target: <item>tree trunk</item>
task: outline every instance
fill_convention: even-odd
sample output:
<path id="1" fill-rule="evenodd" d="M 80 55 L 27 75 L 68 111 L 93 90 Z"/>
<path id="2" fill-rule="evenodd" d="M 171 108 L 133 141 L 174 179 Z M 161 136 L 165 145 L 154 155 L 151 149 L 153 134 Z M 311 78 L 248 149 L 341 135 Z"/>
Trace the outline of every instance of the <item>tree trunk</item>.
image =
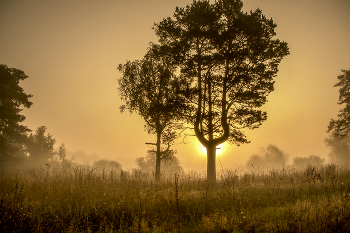
<path id="1" fill-rule="evenodd" d="M 161 157 L 161 153 L 160 149 L 161 151 L 160 145 L 161 147 L 161 133 L 158 133 L 157 131 L 157 141 L 156 145 L 157 149 L 156 154 L 156 162 L 155 177 L 155 181 L 158 182 L 160 181 L 160 165 Z"/>
<path id="2" fill-rule="evenodd" d="M 206 147 L 207 151 L 207 181 L 210 183 L 216 183 L 216 145 L 214 144 L 210 144 Z"/>

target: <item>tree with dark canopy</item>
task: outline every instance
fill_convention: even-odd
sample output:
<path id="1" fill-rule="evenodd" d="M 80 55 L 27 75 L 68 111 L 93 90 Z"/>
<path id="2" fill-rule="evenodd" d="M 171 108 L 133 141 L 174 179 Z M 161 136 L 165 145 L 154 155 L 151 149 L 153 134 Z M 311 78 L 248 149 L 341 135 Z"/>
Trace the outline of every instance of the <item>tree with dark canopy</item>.
<path id="1" fill-rule="evenodd" d="M 339 92 L 339 99 L 338 103 L 339 105 L 346 104 L 344 108 L 340 110 L 340 113 L 338 114 L 338 118 L 337 120 L 331 119 L 330 123 L 329 124 L 327 133 L 332 131 L 334 136 L 339 138 L 342 139 L 347 137 L 349 133 L 350 129 L 350 69 L 348 70 L 342 70 L 343 74 L 338 76 L 338 78 L 339 82 L 333 87 L 340 87 Z"/>
<path id="2" fill-rule="evenodd" d="M 25 93 L 22 87 L 19 86 L 19 82 L 28 78 L 23 71 L 15 68 L 8 68 L 5 64 L 0 64 L 0 164 L 3 165 L 6 163 L 16 161 L 16 156 L 21 151 L 26 138 L 26 133 L 31 131 L 28 127 L 21 124 L 25 119 L 25 116 L 20 114 L 23 107 L 28 108 L 33 104 L 28 99 L 33 96 Z"/>
<path id="3" fill-rule="evenodd" d="M 124 64 L 120 64 L 118 68 L 123 75 L 119 80 L 119 90 L 121 98 L 126 103 L 120 107 L 122 113 L 127 109 L 132 113 L 135 112 L 142 116 L 146 123 L 145 128 L 149 134 L 156 134 L 156 157 L 155 180 L 160 181 L 160 168 L 162 156 L 168 153 L 162 153 L 162 150 L 168 150 L 175 139 L 179 136 L 176 131 L 182 128 L 182 124 L 177 122 L 181 117 L 181 107 L 183 103 L 182 99 L 174 92 L 181 83 L 181 77 L 175 76 L 175 69 L 172 65 L 169 56 L 163 56 L 161 51 L 158 45 L 152 44 L 142 60 L 128 61 Z M 166 149 L 161 147 L 162 143 L 166 145 Z"/>
<path id="4" fill-rule="evenodd" d="M 243 3 L 239 0 L 219 0 L 212 4 L 208 1 L 202 0 L 194 0 L 191 5 L 181 8 L 177 7 L 173 18 L 168 17 L 154 26 L 155 31 L 163 48 L 173 59 L 175 64 L 181 68 L 181 73 L 187 78 L 186 103 L 194 109 L 191 121 L 197 138 L 207 150 L 207 181 L 216 182 L 216 147 L 227 140 L 238 145 L 249 142 L 242 129 L 247 128 L 252 129 L 256 128 L 267 119 L 267 113 L 257 109 L 267 102 L 266 98 L 270 92 L 274 90 L 274 83 L 273 78 L 278 71 L 278 66 L 284 56 L 289 54 L 287 43 L 274 38 L 276 34 L 274 30 L 276 26 L 272 19 L 266 19 L 260 9 L 246 13 L 242 12 Z"/>

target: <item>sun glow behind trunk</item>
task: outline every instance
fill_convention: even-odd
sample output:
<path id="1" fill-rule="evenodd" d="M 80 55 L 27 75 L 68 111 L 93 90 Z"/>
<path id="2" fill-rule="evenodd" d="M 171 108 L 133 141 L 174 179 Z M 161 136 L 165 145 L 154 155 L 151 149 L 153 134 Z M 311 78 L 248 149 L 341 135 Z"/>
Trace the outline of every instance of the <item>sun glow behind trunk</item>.
<path id="1" fill-rule="evenodd" d="M 225 147 L 224 143 L 219 145 L 218 145 L 216 150 L 216 154 L 217 156 L 219 155 L 223 155 L 224 151 L 225 151 Z M 207 150 L 202 144 L 198 143 L 198 145 L 201 155 L 206 156 L 207 156 Z"/>

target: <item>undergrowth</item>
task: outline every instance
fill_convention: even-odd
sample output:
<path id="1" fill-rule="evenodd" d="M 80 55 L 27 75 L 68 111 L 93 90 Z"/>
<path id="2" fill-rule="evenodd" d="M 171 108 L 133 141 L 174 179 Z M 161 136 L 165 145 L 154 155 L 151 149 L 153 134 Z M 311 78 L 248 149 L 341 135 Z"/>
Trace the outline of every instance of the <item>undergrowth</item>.
<path id="1" fill-rule="evenodd" d="M 100 171 L 84 166 L 78 166 L 71 169 L 49 168 L 13 170 L 0 173 L 0 232 L 348 232 L 350 228 L 350 171 L 348 167 L 340 167 L 332 165 L 321 167 L 309 167 L 305 169 L 287 169 L 263 171 L 255 170 L 249 172 L 237 171 L 225 171 L 221 173 L 216 184 L 207 183 L 204 176 L 194 173 L 183 174 L 165 178 L 157 184 L 149 177 L 122 171 Z"/>

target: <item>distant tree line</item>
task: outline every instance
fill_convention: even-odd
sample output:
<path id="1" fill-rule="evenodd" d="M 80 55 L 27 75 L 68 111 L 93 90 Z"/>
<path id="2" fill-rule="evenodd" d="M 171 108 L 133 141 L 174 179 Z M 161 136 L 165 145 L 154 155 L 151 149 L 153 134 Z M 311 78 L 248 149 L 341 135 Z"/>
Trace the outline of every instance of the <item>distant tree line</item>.
<path id="1" fill-rule="evenodd" d="M 0 65 L 0 114 L 0 170 L 21 165 L 29 167 L 40 166 L 52 166 L 59 165 L 67 168 L 73 166 L 75 159 L 85 164 L 89 160 L 95 161 L 92 166 L 99 170 L 115 170 L 119 171 L 123 168 L 120 163 L 113 160 L 99 159 L 95 153 L 90 156 L 81 151 L 76 152 L 69 158 L 64 142 L 57 148 L 55 148 L 56 141 L 51 133 L 47 133 L 47 128 L 43 126 L 38 127 L 34 132 L 26 126 L 21 124 L 25 120 L 25 116 L 21 114 L 23 107 L 29 108 L 32 104 L 29 100 L 33 95 L 26 94 L 19 82 L 28 78 L 23 71 L 15 68 L 9 68 L 5 65 Z M 161 152 L 164 159 L 164 168 L 170 171 L 175 171 L 179 173 L 183 170 L 179 163 L 178 159 L 174 156 L 175 151 L 169 150 L 174 135 L 167 128 L 163 133 L 163 140 L 168 143 L 168 149 Z M 139 170 L 145 173 L 154 173 L 154 168 L 156 157 L 153 150 L 148 152 L 147 156 L 138 158 L 136 162 Z"/>
<path id="2" fill-rule="evenodd" d="M 289 156 L 283 152 L 274 145 L 269 144 L 266 149 L 262 148 L 261 147 L 261 151 L 259 155 L 257 154 L 252 155 L 247 162 L 247 167 L 258 168 L 280 168 L 286 165 Z"/>
<path id="3" fill-rule="evenodd" d="M 292 163 L 289 162 L 290 156 L 278 148 L 276 145 L 269 144 L 266 149 L 262 148 L 259 154 L 255 154 L 250 157 L 246 163 L 246 167 L 250 169 L 277 169 L 286 168 L 291 166 L 295 168 L 303 168 L 309 166 L 322 166 L 324 163 L 326 161 L 317 155 L 311 155 L 307 157 L 295 157 L 292 159 Z"/>
<path id="4" fill-rule="evenodd" d="M 344 106 L 339 112 L 338 119 L 331 119 L 329 123 L 327 132 L 331 134 L 323 141 L 330 150 L 329 159 L 331 163 L 341 165 L 349 165 L 350 163 L 350 105 L 350 69 L 346 70 L 341 70 L 342 74 L 338 76 L 338 81 L 333 87 L 339 87 L 339 99 L 338 104 Z M 260 155 L 255 154 L 250 157 L 246 163 L 246 167 L 251 168 L 257 167 L 266 168 L 280 168 L 287 163 L 288 155 L 285 154 L 274 145 L 268 145 L 266 150 L 262 148 Z M 325 159 L 323 159 L 317 155 L 310 155 L 307 157 L 294 157 L 291 165 L 295 167 L 316 166 L 321 166 L 325 163 Z"/>
<path id="5" fill-rule="evenodd" d="M 269 144 L 266 149 L 262 148 L 259 154 L 255 154 L 251 156 L 246 163 L 246 167 L 250 169 L 268 169 L 275 168 L 279 169 L 285 167 L 303 168 L 309 166 L 317 166 L 315 167 L 323 166 L 326 160 L 317 155 L 310 155 L 307 157 L 294 157 L 290 162 L 290 156 L 282 151 L 277 146 Z M 330 164 L 345 165 L 350 165 L 350 138 L 346 137 L 342 139 L 333 135 L 329 135 L 325 140 L 326 146 L 331 149 L 328 155 Z"/>
<path id="6" fill-rule="evenodd" d="M 61 144 L 59 148 L 55 150 L 54 145 L 56 141 L 51 134 L 47 134 L 45 126 L 38 127 L 34 133 L 31 132 L 32 130 L 22 124 L 26 117 L 20 113 L 25 108 L 29 108 L 33 103 L 28 100 L 33 96 L 30 94 L 26 94 L 19 83 L 29 77 L 22 71 L 15 68 L 10 68 L 1 63 L 0 68 L 0 125 L 0 169 L 17 165 L 25 164 L 27 166 L 44 165 L 54 161 L 60 164 L 64 164 L 68 162 L 66 155 L 66 150 L 64 144 Z"/>

